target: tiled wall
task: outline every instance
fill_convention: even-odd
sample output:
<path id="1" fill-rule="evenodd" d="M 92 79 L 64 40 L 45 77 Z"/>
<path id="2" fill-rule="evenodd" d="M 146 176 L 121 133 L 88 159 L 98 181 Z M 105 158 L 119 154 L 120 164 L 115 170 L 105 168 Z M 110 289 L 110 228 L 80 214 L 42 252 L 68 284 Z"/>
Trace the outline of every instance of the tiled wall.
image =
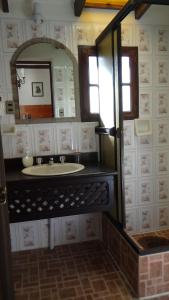
<path id="1" fill-rule="evenodd" d="M 134 121 L 125 121 L 124 128 L 125 150 L 125 175 L 126 217 L 127 229 L 130 233 L 142 231 L 149 231 L 155 229 L 165 228 L 169 226 L 169 191 L 168 187 L 169 175 L 169 138 L 168 134 L 169 120 L 169 26 L 141 25 L 141 22 L 134 23 L 131 17 L 130 23 L 122 24 L 122 45 L 127 46 L 139 46 L 139 81 L 140 88 L 139 92 L 140 118 L 147 118 L 152 120 L 153 132 L 151 136 L 136 137 L 134 133 Z M 13 18 L 2 17 L 0 21 L 0 69 L 4 71 L 0 73 L 0 95 L 2 98 L 2 111 L 5 112 L 4 106 L 5 100 L 12 100 L 12 94 L 11 79 L 9 64 L 11 57 L 19 45 L 32 38 L 46 36 L 58 40 L 67 46 L 74 54 L 77 58 L 77 44 L 93 44 L 97 36 L 104 28 L 106 24 L 76 21 L 71 21 L 45 20 L 43 24 L 37 25 L 27 18 Z M 60 123 L 55 124 L 47 124 L 38 126 L 32 125 L 17 125 L 16 136 L 3 136 L 4 156 L 9 158 L 22 156 L 28 144 L 33 155 L 39 155 L 63 153 L 68 153 L 74 150 L 79 150 L 83 152 L 94 151 L 98 149 L 96 139 L 94 132 L 95 123 Z M 2 120 L 3 124 L 14 123 L 14 117 L 3 115 Z"/>
<path id="2" fill-rule="evenodd" d="M 25 18 L 1 18 L 0 23 L 0 95 L 2 99 L 0 110 L 2 115 L 1 122 L 3 128 L 5 125 L 14 124 L 14 115 L 5 115 L 5 101 L 13 99 L 12 92 L 10 68 L 9 64 L 12 56 L 19 45 L 32 38 L 41 37 L 49 37 L 65 44 L 74 54 L 77 59 L 77 44 L 93 44 L 97 36 L 104 28 L 106 24 L 95 24 L 58 21 L 57 20 L 49 21 L 45 20 L 43 24 L 37 25 L 33 22 Z M 3 149 L 5 158 L 22 157 L 27 148 L 34 155 L 47 155 L 67 153 L 71 153 L 75 151 L 86 152 L 92 152 L 99 151 L 98 143 L 98 139 L 95 134 L 94 129 L 97 123 L 68 123 L 56 123 L 29 125 L 16 125 L 16 135 L 3 135 Z M 89 214 L 87 215 L 82 215 L 52 219 L 51 227 L 52 229 L 50 238 L 52 246 L 67 243 L 78 242 L 93 239 L 101 239 L 100 220 L 100 214 Z M 18 251 L 43 247 L 47 247 L 49 235 L 47 229 L 47 219 L 41 221 L 27 222 L 15 224 L 11 224 L 11 231 L 12 251 Z"/>
<path id="3" fill-rule="evenodd" d="M 150 119 L 152 123 L 152 135 L 136 137 L 135 133 L 134 120 L 124 122 L 124 141 L 125 149 L 124 154 L 125 176 L 125 190 L 126 212 L 126 228 L 129 233 L 149 231 L 161 229 L 169 227 L 169 26 L 148 25 L 137 22 L 135 25 L 127 25 L 123 24 L 122 35 L 122 44 L 130 46 L 138 46 L 139 50 L 139 119 Z"/>
<path id="4" fill-rule="evenodd" d="M 2 135 L 3 143 L 4 158 L 22 157 L 27 149 L 31 152 L 34 156 L 41 155 L 65 154 L 72 153 L 77 151 L 84 152 L 93 152 L 98 151 L 98 138 L 95 134 L 95 128 L 97 124 L 96 122 L 86 123 L 59 123 L 28 125 L 16 125 L 16 134 L 12 136 L 12 135 Z"/>
<path id="5" fill-rule="evenodd" d="M 15 223 L 10 225 L 11 231 L 11 237 L 12 251 L 19 251 L 40 248 L 50 247 L 52 248 L 57 245 L 81 242 L 81 241 L 96 240 L 101 239 L 102 234 L 101 223 L 101 214 L 94 213 L 96 214 L 88 214 L 56 218 L 48 220 L 31 221 L 29 222 Z"/>

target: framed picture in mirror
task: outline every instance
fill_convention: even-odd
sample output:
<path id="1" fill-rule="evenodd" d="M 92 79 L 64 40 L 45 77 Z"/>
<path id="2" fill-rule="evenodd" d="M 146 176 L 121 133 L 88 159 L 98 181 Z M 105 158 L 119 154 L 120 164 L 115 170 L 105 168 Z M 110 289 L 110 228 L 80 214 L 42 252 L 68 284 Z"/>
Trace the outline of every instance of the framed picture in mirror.
<path id="1" fill-rule="evenodd" d="M 43 97 L 44 95 L 43 82 L 32 82 L 32 97 Z"/>

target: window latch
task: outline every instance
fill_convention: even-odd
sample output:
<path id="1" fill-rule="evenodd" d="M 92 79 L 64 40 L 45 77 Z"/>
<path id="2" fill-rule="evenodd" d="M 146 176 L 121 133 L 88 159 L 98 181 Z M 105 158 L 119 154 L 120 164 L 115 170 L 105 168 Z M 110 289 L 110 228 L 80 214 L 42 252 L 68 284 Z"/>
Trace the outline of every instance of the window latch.
<path id="1" fill-rule="evenodd" d="M 96 127 L 95 129 L 95 133 L 101 135 L 108 135 L 113 136 L 119 138 L 121 137 L 121 129 L 119 128 L 114 127 L 110 128 L 100 127 Z"/>

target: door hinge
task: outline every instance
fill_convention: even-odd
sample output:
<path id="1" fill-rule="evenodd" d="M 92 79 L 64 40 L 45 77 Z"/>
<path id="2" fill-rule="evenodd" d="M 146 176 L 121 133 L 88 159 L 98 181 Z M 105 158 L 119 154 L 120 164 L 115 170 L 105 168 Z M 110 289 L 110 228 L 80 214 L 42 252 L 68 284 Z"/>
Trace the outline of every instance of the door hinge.
<path id="1" fill-rule="evenodd" d="M 0 187 L 0 205 L 2 205 L 6 204 L 6 187 Z"/>

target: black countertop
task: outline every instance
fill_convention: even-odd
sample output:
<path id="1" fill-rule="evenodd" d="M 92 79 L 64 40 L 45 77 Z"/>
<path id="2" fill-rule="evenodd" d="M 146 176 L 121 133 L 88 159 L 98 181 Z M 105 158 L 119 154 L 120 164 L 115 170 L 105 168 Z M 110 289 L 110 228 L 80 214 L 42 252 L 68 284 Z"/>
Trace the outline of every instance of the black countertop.
<path id="1" fill-rule="evenodd" d="M 85 168 L 84 169 L 75 173 L 65 174 L 66 175 L 46 176 L 37 176 L 25 175 L 21 172 L 24 167 L 23 167 L 21 158 L 17 158 L 15 159 L 11 159 L 5 160 L 6 181 L 7 183 L 11 182 L 24 181 L 30 181 L 43 180 L 41 181 L 48 179 L 52 180 L 57 178 L 58 181 L 62 180 L 63 178 L 67 179 L 72 178 L 77 178 L 91 176 L 91 175 L 96 177 L 99 176 L 103 176 L 116 175 L 117 171 L 113 170 L 112 168 L 108 168 L 101 165 L 95 160 L 89 161 L 83 160 L 79 162 L 85 166 Z M 69 157 L 69 162 L 71 162 L 70 159 Z"/>
<path id="2" fill-rule="evenodd" d="M 59 180 L 64 178 L 68 179 L 69 178 L 77 178 L 91 176 L 106 176 L 115 175 L 118 173 L 112 169 L 108 168 L 105 167 L 98 164 L 99 165 L 84 166 L 86 167 L 82 170 L 75 173 L 66 174 L 66 175 L 46 176 L 37 176 L 25 175 L 21 172 L 22 168 L 18 169 L 6 169 L 6 181 L 7 183 L 11 182 L 24 181 L 31 181 L 47 179 L 52 179 L 50 180 L 57 179 Z"/>

